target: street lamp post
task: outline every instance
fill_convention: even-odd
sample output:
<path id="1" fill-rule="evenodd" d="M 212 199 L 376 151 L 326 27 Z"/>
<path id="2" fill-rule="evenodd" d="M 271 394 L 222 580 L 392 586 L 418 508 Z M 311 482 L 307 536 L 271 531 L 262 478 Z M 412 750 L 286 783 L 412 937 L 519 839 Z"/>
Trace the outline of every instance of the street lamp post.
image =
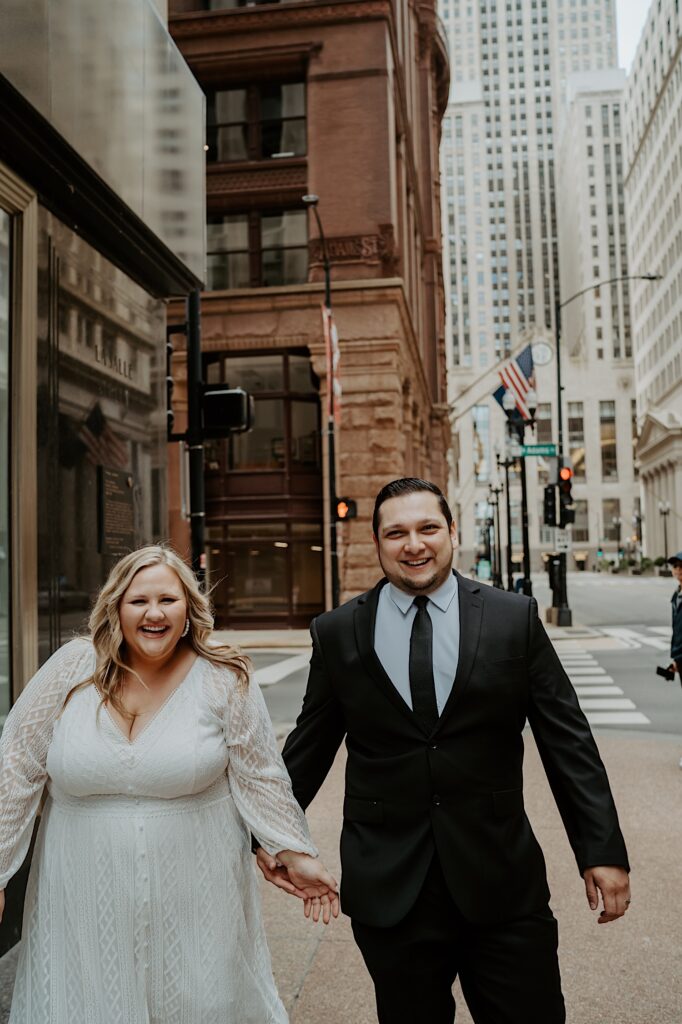
<path id="1" fill-rule="evenodd" d="M 489 504 L 493 507 L 494 525 L 494 540 L 495 538 L 494 557 L 493 585 L 499 589 L 503 589 L 501 547 L 499 503 L 499 496 L 502 492 L 503 488 L 499 485 L 493 486 L 489 484 Z"/>
<path id="2" fill-rule="evenodd" d="M 659 502 L 658 507 L 659 512 L 663 519 L 664 541 L 664 548 L 663 557 L 667 559 L 668 549 L 667 518 L 671 510 L 671 504 L 667 501 L 663 502 Z"/>
<path id="3" fill-rule="evenodd" d="M 336 490 L 335 427 L 333 404 L 334 387 L 333 372 L 333 357 L 328 362 L 328 378 L 327 382 L 328 394 L 327 436 L 329 516 L 329 537 L 332 607 L 337 608 L 340 602 L 340 588 L 338 558 L 336 510 L 337 495 Z M 312 211 L 316 220 L 322 251 L 325 288 L 325 306 L 331 314 L 331 278 L 329 254 L 325 235 L 317 207 L 319 200 L 317 195 L 310 193 L 303 196 L 302 200 Z M 328 328 L 331 330 L 331 321 Z"/>
<path id="4" fill-rule="evenodd" d="M 498 451 L 496 458 L 498 470 L 502 467 L 504 468 L 505 480 L 504 488 L 505 492 L 507 535 L 506 565 L 507 569 L 507 591 L 513 591 L 513 579 L 512 540 L 509 470 L 516 460 L 506 457 L 501 459 Z"/>
<path id="5" fill-rule="evenodd" d="M 602 281 L 596 282 L 580 290 L 563 301 L 555 303 L 556 363 L 557 407 L 558 427 L 558 435 L 557 454 L 560 468 L 563 463 L 564 452 L 563 437 L 562 385 L 561 368 L 561 313 L 564 308 L 580 297 L 603 286 L 621 281 L 630 280 L 658 281 L 662 279 L 662 275 L 650 274 L 640 275 L 621 275 Z M 572 614 L 568 603 L 566 553 L 562 551 L 559 555 L 558 578 L 558 599 L 556 625 L 567 626 L 572 625 Z"/>
<path id="6" fill-rule="evenodd" d="M 507 416 L 507 425 L 510 435 L 515 431 L 520 445 L 522 445 L 526 426 L 534 427 L 537 404 L 537 397 L 534 389 L 530 389 L 525 397 L 531 417 L 527 421 L 516 408 L 516 401 L 511 391 L 506 388 L 503 399 L 503 408 Z M 526 458 L 520 453 L 521 473 L 522 517 L 523 569 L 523 577 L 522 590 L 525 596 L 532 596 L 528 510 Z"/>

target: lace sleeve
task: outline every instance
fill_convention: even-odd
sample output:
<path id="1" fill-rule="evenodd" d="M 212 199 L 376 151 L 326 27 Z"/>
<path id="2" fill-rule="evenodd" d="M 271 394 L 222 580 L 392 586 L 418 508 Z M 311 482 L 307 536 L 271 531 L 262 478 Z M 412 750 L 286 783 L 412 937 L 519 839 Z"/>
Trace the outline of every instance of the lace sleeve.
<path id="1" fill-rule="evenodd" d="M 93 650 L 88 640 L 76 639 L 68 643 L 55 652 L 28 683 L 8 715 L 0 740 L 0 891 L 20 868 L 27 853 L 46 777 L 46 761 L 55 721 L 61 710 L 64 698 L 71 687 L 89 675 L 93 667 Z"/>
<path id="2" fill-rule="evenodd" d="M 267 708 L 258 684 L 252 678 L 247 687 L 240 686 L 232 676 L 223 717 L 225 736 L 230 755 L 228 772 L 234 800 L 244 821 L 265 850 L 273 855 L 285 849 L 317 855 L 317 850 L 312 842 L 304 813 L 293 795 L 290 779 L 279 751 Z"/>

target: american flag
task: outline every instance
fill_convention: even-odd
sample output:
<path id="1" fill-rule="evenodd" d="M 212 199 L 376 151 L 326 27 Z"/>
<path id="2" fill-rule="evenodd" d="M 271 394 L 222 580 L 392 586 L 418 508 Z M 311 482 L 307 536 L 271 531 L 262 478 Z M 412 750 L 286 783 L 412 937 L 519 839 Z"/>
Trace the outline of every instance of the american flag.
<path id="1" fill-rule="evenodd" d="M 515 357 L 509 360 L 499 372 L 502 385 L 494 392 L 493 396 L 504 409 L 503 400 L 505 392 L 509 389 L 514 397 L 518 411 L 524 420 L 530 420 L 531 416 L 526 400 L 528 392 L 535 387 L 534 368 L 531 344 L 529 344 Z"/>

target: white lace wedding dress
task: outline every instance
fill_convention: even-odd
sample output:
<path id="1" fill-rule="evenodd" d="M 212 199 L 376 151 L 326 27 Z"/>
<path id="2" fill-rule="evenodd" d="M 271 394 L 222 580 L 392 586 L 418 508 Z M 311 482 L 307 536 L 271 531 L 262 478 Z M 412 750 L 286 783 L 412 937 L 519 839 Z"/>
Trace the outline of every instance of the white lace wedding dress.
<path id="1" fill-rule="evenodd" d="M 63 699 L 74 684 L 89 676 L 95 664 L 91 642 L 79 638 L 59 649 L 33 678 L 10 712 L 0 743 L 0 889 L 4 887 L 25 858 L 45 782 L 49 788 L 32 862 L 10 1024 L 281 1024 L 288 1019 L 274 984 L 262 921 L 250 832 L 273 854 L 284 848 L 315 854 L 304 816 L 293 796 L 258 684 L 240 687 L 231 672 L 200 658 L 143 731 L 130 743 L 100 703 L 93 686 L 76 693 L 62 712 Z"/>

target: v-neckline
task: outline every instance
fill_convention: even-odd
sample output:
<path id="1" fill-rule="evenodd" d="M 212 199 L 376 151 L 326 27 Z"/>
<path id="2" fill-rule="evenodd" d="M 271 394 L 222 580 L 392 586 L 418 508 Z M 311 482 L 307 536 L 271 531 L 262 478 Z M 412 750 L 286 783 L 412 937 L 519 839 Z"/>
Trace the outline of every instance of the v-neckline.
<path id="1" fill-rule="evenodd" d="M 108 719 L 115 731 L 127 745 L 131 747 L 135 746 L 141 737 L 145 735 L 174 697 L 185 686 L 200 660 L 200 656 L 197 655 L 183 678 L 170 692 L 162 703 L 149 720 L 133 739 L 126 736 L 111 714 L 106 703 L 103 706 Z"/>

